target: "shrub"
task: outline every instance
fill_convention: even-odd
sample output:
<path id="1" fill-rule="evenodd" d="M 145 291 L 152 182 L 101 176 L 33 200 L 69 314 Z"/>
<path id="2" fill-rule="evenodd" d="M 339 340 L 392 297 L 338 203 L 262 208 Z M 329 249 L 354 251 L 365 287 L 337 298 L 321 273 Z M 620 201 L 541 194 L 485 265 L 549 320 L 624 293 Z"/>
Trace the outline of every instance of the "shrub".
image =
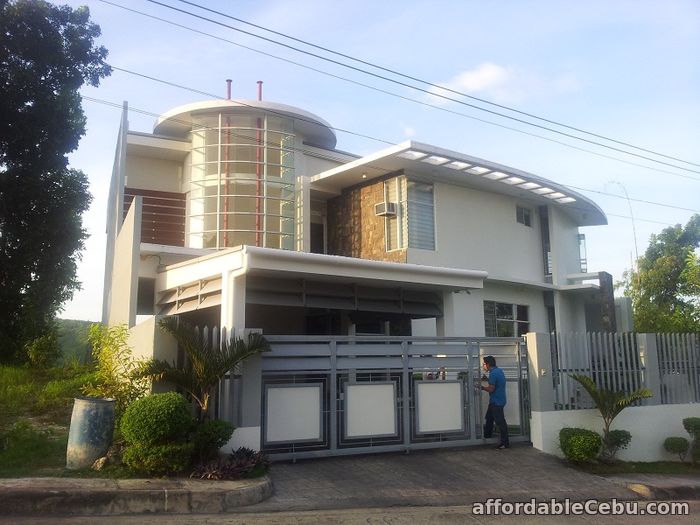
<path id="1" fill-rule="evenodd" d="M 682 420 L 683 425 L 686 431 L 690 434 L 692 439 L 696 440 L 700 440 L 700 417 L 690 417 Z"/>
<path id="2" fill-rule="evenodd" d="M 48 333 L 36 338 L 25 344 L 24 349 L 28 363 L 34 367 L 45 368 L 54 364 L 62 356 L 55 328 L 52 328 Z"/>
<path id="3" fill-rule="evenodd" d="M 143 397 L 148 391 L 150 384 L 148 379 L 141 377 L 140 373 L 144 365 L 142 361 L 134 360 L 131 349 L 128 345 L 128 330 L 126 325 L 107 327 L 100 324 L 93 324 L 90 328 L 88 337 L 92 348 L 92 352 L 96 365 L 95 376 L 93 380 L 83 386 L 83 393 L 88 396 L 110 398 L 115 399 L 115 420 L 119 421 L 127 406 L 137 399 Z"/>
<path id="4" fill-rule="evenodd" d="M 594 459 L 600 453 L 602 442 L 600 435 L 587 429 L 579 428 L 562 428 L 559 433 L 560 447 L 565 456 L 569 461 L 578 462 L 585 462 Z"/>
<path id="5" fill-rule="evenodd" d="M 257 452 L 247 448 L 241 447 L 229 455 L 196 467 L 190 477 L 214 480 L 225 480 L 238 479 L 244 477 L 256 477 L 264 474 L 269 468 L 269 458 L 262 452 Z"/>
<path id="6" fill-rule="evenodd" d="M 700 463 L 700 444 L 696 441 L 691 448 L 691 459 L 693 463 Z"/>
<path id="7" fill-rule="evenodd" d="M 682 437 L 667 437 L 663 444 L 665 450 L 671 453 L 678 455 L 680 460 L 683 462 L 690 446 L 689 442 L 686 438 Z"/>
<path id="8" fill-rule="evenodd" d="M 234 425 L 229 422 L 221 420 L 208 420 L 198 425 L 194 432 L 193 439 L 195 455 L 199 462 L 209 461 L 218 457 L 220 448 L 227 443 L 234 431 Z"/>
<path id="9" fill-rule="evenodd" d="M 606 451 L 606 460 L 611 461 L 613 460 L 618 450 L 627 448 L 632 438 L 631 433 L 625 430 L 610 430 L 608 434 L 607 439 L 603 438 L 603 450 Z"/>
<path id="10" fill-rule="evenodd" d="M 183 441 L 192 429 L 194 421 L 188 403 L 182 395 L 174 392 L 168 392 L 161 394 L 154 394 L 134 401 L 126 410 L 122 418 L 120 427 L 123 437 L 127 444 L 152 445 Z"/>
<path id="11" fill-rule="evenodd" d="M 168 443 L 155 445 L 135 444 L 128 447 L 123 451 L 122 458 L 123 463 L 133 470 L 139 472 L 143 472 L 152 475 L 163 475 L 176 474 L 187 470 L 191 463 L 191 459 L 194 447 L 192 443 Z"/>

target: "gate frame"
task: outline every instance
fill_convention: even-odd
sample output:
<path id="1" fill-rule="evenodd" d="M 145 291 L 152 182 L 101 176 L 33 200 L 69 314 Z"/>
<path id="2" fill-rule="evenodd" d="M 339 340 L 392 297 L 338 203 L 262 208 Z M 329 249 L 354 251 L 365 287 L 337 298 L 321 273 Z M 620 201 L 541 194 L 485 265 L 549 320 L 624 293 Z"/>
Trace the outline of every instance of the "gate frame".
<path id="1" fill-rule="evenodd" d="M 274 461 L 281 460 L 402 451 L 409 454 L 411 450 L 481 445 L 488 443 L 481 435 L 484 418 L 480 385 L 482 355 L 490 355 L 489 348 L 515 346 L 514 352 L 494 353 L 495 357 L 508 355 L 516 358 L 515 377 L 508 378 L 508 382 L 518 381 L 520 426 L 521 434 L 510 437 L 512 442 L 530 442 L 528 370 L 527 346 L 524 337 L 506 338 L 367 336 L 266 336 L 273 349 L 261 355 L 261 396 L 269 385 L 266 379 L 308 374 L 328 376 L 328 422 L 321 427 L 328 447 L 312 450 L 295 450 L 296 444 L 289 441 L 288 452 L 275 452 L 264 447 L 267 423 L 266 406 L 261 404 L 260 446 Z M 338 375 L 359 371 L 363 373 L 372 371 L 401 374 L 401 384 L 397 384 L 396 405 L 400 443 L 363 446 L 340 446 L 341 439 L 338 435 L 339 403 L 343 401 L 338 392 Z M 461 371 L 467 373 L 467 377 L 457 377 L 462 384 L 463 411 L 465 431 L 469 438 L 461 439 L 449 438 L 426 442 L 413 442 L 415 437 L 412 433 L 412 416 L 415 412 L 416 397 L 412 373 L 439 366 L 449 366 L 453 374 L 459 359 L 463 365 Z M 338 361 L 352 356 L 361 361 L 356 368 L 338 367 Z M 387 345 L 386 355 L 379 354 L 376 345 Z M 401 367 L 396 366 L 398 357 L 401 361 Z M 322 421 L 326 420 L 322 405 Z M 312 346 L 304 352 L 304 345 Z M 304 367 L 304 361 L 308 361 L 310 366 Z M 438 353 L 439 347 L 447 351 Z M 286 344 L 295 346 L 285 349 Z M 355 352 L 345 351 L 351 347 Z"/>

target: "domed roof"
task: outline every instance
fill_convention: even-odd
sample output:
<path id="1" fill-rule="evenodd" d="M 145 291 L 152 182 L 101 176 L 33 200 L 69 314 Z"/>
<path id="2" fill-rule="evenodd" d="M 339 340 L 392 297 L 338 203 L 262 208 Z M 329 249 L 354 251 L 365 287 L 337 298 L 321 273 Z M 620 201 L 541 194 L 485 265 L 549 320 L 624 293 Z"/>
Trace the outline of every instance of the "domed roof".
<path id="1" fill-rule="evenodd" d="M 191 130 L 193 117 L 212 113 L 218 113 L 223 111 L 238 114 L 258 114 L 262 112 L 286 118 L 293 119 L 295 133 L 302 136 L 305 142 L 328 149 L 334 149 L 337 141 L 335 134 L 328 122 L 309 112 L 292 106 L 264 101 L 248 100 L 212 100 L 193 103 L 177 107 L 161 115 L 154 125 L 154 134 L 165 136 L 172 136 L 183 137 Z"/>

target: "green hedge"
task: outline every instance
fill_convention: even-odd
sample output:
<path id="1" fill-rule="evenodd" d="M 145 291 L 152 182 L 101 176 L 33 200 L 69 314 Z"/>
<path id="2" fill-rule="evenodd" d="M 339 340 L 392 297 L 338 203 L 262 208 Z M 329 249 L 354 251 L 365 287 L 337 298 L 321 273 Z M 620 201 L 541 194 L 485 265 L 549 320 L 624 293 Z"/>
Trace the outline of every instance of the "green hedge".
<path id="1" fill-rule="evenodd" d="M 193 428 L 194 420 L 191 414 L 189 405 L 183 396 L 174 392 L 155 394 L 136 400 L 128 406 L 121 420 L 121 432 L 127 444 L 152 445 L 184 441 Z"/>
<path id="2" fill-rule="evenodd" d="M 134 444 L 125 449 L 122 456 L 122 461 L 131 469 L 138 472 L 143 472 L 152 475 L 167 475 L 180 473 L 188 469 L 191 464 L 191 459 L 194 448 L 193 443 L 170 443 L 157 445 Z"/>
<path id="3" fill-rule="evenodd" d="M 201 462 L 209 461 L 218 457 L 220 448 L 227 443 L 234 431 L 234 425 L 229 422 L 221 420 L 208 420 L 199 424 L 195 430 L 193 436 L 194 449 L 196 458 Z"/>
<path id="4" fill-rule="evenodd" d="M 562 428 L 559 433 L 560 448 L 568 460 L 574 462 L 587 462 L 597 457 L 600 452 L 602 444 L 601 436 L 595 432 L 581 428 Z"/>

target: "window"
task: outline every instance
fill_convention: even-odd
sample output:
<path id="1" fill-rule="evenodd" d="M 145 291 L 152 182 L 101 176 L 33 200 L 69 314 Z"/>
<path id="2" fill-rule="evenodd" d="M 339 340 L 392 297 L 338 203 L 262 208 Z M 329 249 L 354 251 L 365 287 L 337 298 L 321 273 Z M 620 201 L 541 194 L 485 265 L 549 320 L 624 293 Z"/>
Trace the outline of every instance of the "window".
<path id="1" fill-rule="evenodd" d="M 520 305 L 490 301 L 484 301 L 485 336 L 490 337 L 510 337 L 521 336 L 529 331 L 529 307 L 525 305 Z"/>
<path id="2" fill-rule="evenodd" d="M 516 206 L 516 220 L 517 222 L 526 226 L 531 227 L 532 223 L 531 220 L 531 210 L 527 208 L 519 206 Z"/>
<path id="3" fill-rule="evenodd" d="M 384 182 L 384 201 L 397 203 L 397 216 L 385 218 L 386 251 L 404 249 L 408 247 L 429 250 L 435 250 L 434 185 L 409 180 L 405 177 L 398 177 Z"/>
<path id="4" fill-rule="evenodd" d="M 585 234 L 578 234 L 577 238 L 578 238 L 579 251 L 580 265 L 580 271 L 585 274 L 588 270 L 587 265 L 587 260 L 586 239 Z"/>

